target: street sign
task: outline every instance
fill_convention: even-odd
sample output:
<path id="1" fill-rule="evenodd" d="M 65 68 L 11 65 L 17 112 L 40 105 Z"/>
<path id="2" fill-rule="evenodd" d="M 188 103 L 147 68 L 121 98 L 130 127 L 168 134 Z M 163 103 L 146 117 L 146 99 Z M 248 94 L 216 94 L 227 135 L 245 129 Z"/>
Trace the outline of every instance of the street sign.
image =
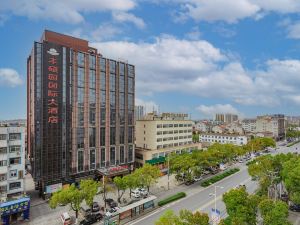
<path id="1" fill-rule="evenodd" d="M 219 224 L 221 219 L 220 216 L 220 211 L 217 209 L 212 208 L 211 211 L 211 219 L 214 225 L 215 225 Z"/>

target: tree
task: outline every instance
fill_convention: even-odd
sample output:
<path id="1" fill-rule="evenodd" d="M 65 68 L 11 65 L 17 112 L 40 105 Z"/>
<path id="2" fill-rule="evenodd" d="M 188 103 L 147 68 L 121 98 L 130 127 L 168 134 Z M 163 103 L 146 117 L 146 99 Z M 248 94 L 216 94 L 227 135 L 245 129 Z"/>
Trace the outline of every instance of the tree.
<path id="1" fill-rule="evenodd" d="M 287 204 L 281 201 L 274 201 L 270 199 L 265 199 L 260 202 L 259 207 L 261 214 L 263 218 L 263 224 L 266 225 L 291 225 L 291 223 L 287 220 L 288 218 L 288 208 Z"/>
<path id="2" fill-rule="evenodd" d="M 78 211 L 80 210 L 80 206 L 85 197 L 84 192 L 76 187 L 75 186 L 74 184 L 70 185 L 70 186 L 59 191 L 54 193 L 51 198 L 49 203 L 51 208 L 56 208 L 58 204 L 62 204 L 65 205 L 70 204 L 71 209 L 76 212 L 76 221 L 78 217 Z"/>
<path id="3" fill-rule="evenodd" d="M 131 197 L 132 189 L 134 189 L 138 187 L 139 187 L 139 182 L 136 174 L 134 173 L 127 175 L 123 178 L 126 180 L 127 186 L 129 188 L 130 194 L 130 199 Z"/>
<path id="4" fill-rule="evenodd" d="M 175 214 L 172 210 L 166 210 L 164 214 L 160 217 L 158 221 L 155 222 L 155 225 L 209 225 L 209 218 L 207 214 L 206 213 L 196 212 L 194 213 L 188 210 L 182 210 L 179 212 L 179 216 Z"/>
<path id="5" fill-rule="evenodd" d="M 93 180 L 89 179 L 85 180 L 81 180 L 80 184 L 80 188 L 82 191 L 84 196 L 84 200 L 85 200 L 87 205 L 91 207 L 92 207 L 93 202 L 94 198 L 95 195 L 97 194 L 99 186 L 100 186 L 99 183 Z"/>
<path id="6" fill-rule="evenodd" d="M 259 201 L 259 197 L 254 195 L 249 195 L 246 190 L 245 188 L 241 187 L 242 188 L 233 189 L 223 195 L 223 200 L 226 206 L 226 209 L 229 216 L 229 219 L 233 225 L 255 225 L 256 223 L 256 215 L 257 205 Z"/>
<path id="7" fill-rule="evenodd" d="M 105 206 L 106 208 L 106 203 L 107 195 L 109 192 L 113 192 L 114 190 L 114 188 L 109 184 L 111 181 L 111 179 L 107 177 L 104 176 L 102 179 L 102 185 L 101 183 L 102 191 L 102 195 Z"/>
<path id="8" fill-rule="evenodd" d="M 113 181 L 115 184 L 117 188 L 118 196 L 118 202 L 121 203 L 121 199 L 127 188 L 128 187 L 127 180 L 126 176 L 122 177 L 115 177 L 113 180 Z"/>
<path id="9" fill-rule="evenodd" d="M 147 163 L 140 168 L 135 171 L 136 175 L 141 182 L 141 186 L 143 187 L 147 187 L 149 193 L 150 187 L 150 186 L 157 182 L 158 178 L 159 178 L 161 173 L 159 168 L 151 165 Z"/>

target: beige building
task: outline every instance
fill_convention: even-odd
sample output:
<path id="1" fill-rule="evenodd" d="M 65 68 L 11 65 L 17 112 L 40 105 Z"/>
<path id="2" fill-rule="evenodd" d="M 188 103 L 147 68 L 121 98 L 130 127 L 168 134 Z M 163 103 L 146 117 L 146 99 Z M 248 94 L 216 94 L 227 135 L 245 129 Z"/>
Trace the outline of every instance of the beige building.
<path id="1" fill-rule="evenodd" d="M 284 115 L 278 114 L 276 114 L 274 115 L 258 116 L 256 120 L 256 133 L 271 133 L 273 134 L 273 138 L 279 139 L 284 137 L 285 133 L 285 128 Z"/>
<path id="2" fill-rule="evenodd" d="M 192 143 L 192 131 L 193 121 L 189 120 L 187 114 L 182 114 L 164 113 L 160 115 L 157 115 L 153 113 L 149 113 L 143 120 L 136 121 L 136 152 L 135 157 L 137 166 L 140 166 L 147 162 L 153 164 L 160 164 L 163 170 L 165 160 L 165 156 L 172 152 L 179 153 L 185 152 L 190 152 L 199 148 L 199 143 Z"/>

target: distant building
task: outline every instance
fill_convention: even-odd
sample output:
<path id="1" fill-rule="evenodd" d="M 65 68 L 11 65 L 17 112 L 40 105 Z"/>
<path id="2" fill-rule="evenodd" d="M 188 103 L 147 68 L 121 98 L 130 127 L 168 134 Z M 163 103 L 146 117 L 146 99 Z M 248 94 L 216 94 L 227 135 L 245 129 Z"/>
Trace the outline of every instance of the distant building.
<path id="1" fill-rule="evenodd" d="M 223 125 L 216 125 L 212 127 L 212 132 L 215 133 L 220 133 L 220 134 L 225 132 L 225 126 Z"/>
<path id="2" fill-rule="evenodd" d="M 145 115 L 145 107 L 140 105 L 139 106 L 135 106 L 135 121 L 138 120 L 144 119 L 143 118 Z"/>
<path id="3" fill-rule="evenodd" d="M 248 139 L 246 136 L 242 135 L 224 134 L 220 134 L 207 133 L 203 134 L 200 134 L 199 139 L 200 142 L 206 144 L 204 143 L 214 144 L 212 143 L 230 144 L 238 145 L 239 146 L 246 145 L 248 141 Z"/>
<path id="4" fill-rule="evenodd" d="M 277 139 L 281 139 L 284 138 L 285 134 L 285 124 L 284 115 L 280 114 L 275 114 L 273 115 L 257 116 L 256 123 L 256 133 L 271 133 L 273 134 L 273 138 Z"/>
<path id="5" fill-rule="evenodd" d="M 210 126 L 208 121 L 198 121 L 197 123 L 196 121 L 194 128 L 196 131 L 203 132 L 208 132 L 210 128 L 209 128 Z"/>
<path id="6" fill-rule="evenodd" d="M 225 133 L 234 134 L 238 134 L 243 135 L 244 133 L 244 131 L 241 124 L 237 121 L 235 121 L 231 123 L 225 125 Z"/>
<path id="7" fill-rule="evenodd" d="M 136 165 L 141 166 L 147 162 L 154 165 L 158 165 L 160 169 L 164 170 L 166 166 L 165 157 L 169 154 L 173 152 L 179 154 L 185 152 L 190 152 L 199 148 L 199 143 L 192 143 L 192 131 L 193 121 L 189 120 L 187 114 L 162 113 L 161 115 L 157 115 L 154 113 L 150 113 L 141 120 L 136 121 Z"/>
<path id="8" fill-rule="evenodd" d="M 226 123 L 230 123 L 234 122 L 238 120 L 238 115 L 232 114 L 225 114 L 224 117 L 224 122 Z"/>
<path id="9" fill-rule="evenodd" d="M 255 133 L 256 131 L 256 119 L 245 119 L 240 123 L 242 123 L 242 127 L 246 133 Z"/>
<path id="10" fill-rule="evenodd" d="M 25 161 L 25 128 L 16 126 L 0 126 L 0 200 L 5 202 L 12 198 L 20 197 L 24 191 Z"/>
<path id="11" fill-rule="evenodd" d="M 224 114 L 217 114 L 216 113 L 215 118 L 216 121 L 225 122 Z"/>

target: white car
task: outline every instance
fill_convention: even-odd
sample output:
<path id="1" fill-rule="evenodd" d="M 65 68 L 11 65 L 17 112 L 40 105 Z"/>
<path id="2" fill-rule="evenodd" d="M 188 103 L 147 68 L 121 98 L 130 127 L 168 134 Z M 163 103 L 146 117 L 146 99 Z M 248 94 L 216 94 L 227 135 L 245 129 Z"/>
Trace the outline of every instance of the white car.
<path id="1" fill-rule="evenodd" d="M 193 178 L 195 182 L 202 180 L 204 178 L 201 176 L 197 177 L 195 177 Z"/>
<path id="2" fill-rule="evenodd" d="M 115 215 L 120 208 L 119 207 L 115 207 L 110 209 L 104 214 L 108 217 L 111 217 Z"/>
<path id="3" fill-rule="evenodd" d="M 144 196 L 148 196 L 148 191 L 146 189 L 142 188 L 138 188 L 137 190 L 139 191 L 140 195 Z"/>
<path id="4" fill-rule="evenodd" d="M 139 191 L 136 189 L 137 190 L 133 190 L 131 193 L 131 195 L 135 198 L 140 198 L 140 196 L 141 196 Z"/>

